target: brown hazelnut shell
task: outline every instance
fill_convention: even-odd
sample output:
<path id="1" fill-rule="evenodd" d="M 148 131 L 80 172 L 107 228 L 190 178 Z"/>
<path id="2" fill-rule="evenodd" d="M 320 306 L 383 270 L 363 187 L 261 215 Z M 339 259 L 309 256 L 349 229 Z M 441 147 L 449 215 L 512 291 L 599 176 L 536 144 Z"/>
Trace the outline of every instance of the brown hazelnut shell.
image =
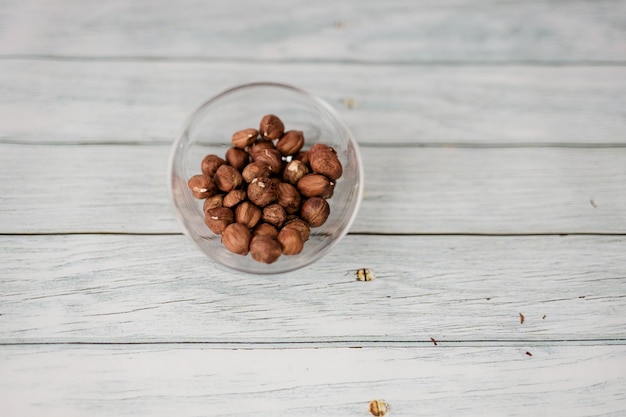
<path id="1" fill-rule="evenodd" d="M 292 184 L 282 182 L 277 185 L 276 189 L 277 191 L 277 201 L 285 210 L 289 214 L 297 213 L 300 208 L 302 198 L 300 192 Z"/>
<path id="2" fill-rule="evenodd" d="M 213 184 L 213 180 L 210 176 L 202 174 L 198 174 L 191 177 L 188 181 L 188 186 L 191 191 L 193 196 L 198 199 L 204 199 L 211 196 L 215 193 L 215 185 Z"/>
<path id="3" fill-rule="evenodd" d="M 253 259 L 259 262 L 270 264 L 277 261 L 282 253 L 282 249 L 280 243 L 275 239 L 266 235 L 259 235 L 252 237 L 250 243 L 250 254 Z"/>
<path id="4" fill-rule="evenodd" d="M 241 185 L 243 180 L 239 171 L 233 167 L 229 165 L 221 165 L 217 170 L 214 177 L 214 182 L 218 189 L 225 192 L 229 192 L 237 188 Z"/>
<path id="5" fill-rule="evenodd" d="M 258 130 L 251 128 L 245 129 L 235 132 L 232 137 L 232 142 L 233 146 L 238 148 L 243 149 L 255 142 L 259 134 Z"/>
<path id="6" fill-rule="evenodd" d="M 251 237 L 251 233 L 247 227 L 239 223 L 230 223 L 224 230 L 221 236 L 221 242 L 228 250 L 236 254 L 242 255 L 244 256 L 248 254 Z"/>
<path id="7" fill-rule="evenodd" d="M 302 131 L 291 130 L 286 132 L 276 143 L 276 148 L 282 155 L 286 156 L 290 156 L 298 153 L 302 148 L 304 144 L 304 136 Z"/>
<path id="8" fill-rule="evenodd" d="M 244 225 L 250 229 L 256 226 L 260 220 L 262 216 L 262 210 L 258 207 L 248 201 L 244 201 L 238 205 L 235 209 L 235 221 Z"/>
<path id="9" fill-rule="evenodd" d="M 301 213 L 302 219 L 308 222 L 311 227 L 319 227 L 325 223 L 330 213 L 330 208 L 327 201 L 325 199 L 317 197 L 313 197 L 308 199 L 304 202 L 302 206 Z"/>
<path id="10" fill-rule="evenodd" d="M 217 157 L 219 156 L 213 154 L 209 154 L 204 157 L 201 163 L 201 170 L 203 174 L 207 175 L 212 177 L 220 166 L 226 164 L 226 162 L 223 158 Z"/>
<path id="11" fill-rule="evenodd" d="M 263 116 L 263 117 L 260 123 L 259 131 L 263 139 L 268 140 L 273 140 L 278 139 L 282 137 L 284 133 L 284 125 L 280 118 L 273 114 L 270 114 Z"/>
<path id="12" fill-rule="evenodd" d="M 247 188 L 247 192 L 248 198 L 251 202 L 260 207 L 263 207 L 276 201 L 277 197 L 276 186 L 274 182 L 267 178 L 254 178 Z"/>
<path id="13" fill-rule="evenodd" d="M 342 176 L 342 165 L 334 149 L 328 146 L 320 144 L 315 144 L 309 151 L 309 164 L 312 170 L 316 173 L 323 174 L 332 180 L 336 180 Z"/>
<path id="14" fill-rule="evenodd" d="M 297 185 L 298 190 L 306 197 L 318 197 L 326 199 L 332 197 L 333 193 L 334 193 L 335 183 L 325 176 L 320 174 L 308 174 L 301 178 Z"/>
<path id="15" fill-rule="evenodd" d="M 226 152 L 225 156 L 227 163 L 237 170 L 242 171 L 244 167 L 248 164 L 250 158 L 248 153 L 245 150 L 234 147 L 230 147 Z"/>
<path id="16" fill-rule="evenodd" d="M 235 206 L 247 198 L 246 190 L 236 189 L 231 191 L 223 197 L 222 206 L 229 208 L 231 208 Z"/>
<path id="17" fill-rule="evenodd" d="M 234 215 L 231 209 L 223 207 L 220 207 L 209 210 L 206 214 L 205 217 L 205 222 L 211 231 L 217 234 L 221 234 L 224 230 L 229 224 L 233 223 L 234 219 Z"/>
<path id="18" fill-rule="evenodd" d="M 304 245 L 304 241 L 299 231 L 293 228 L 284 228 L 278 233 L 277 240 L 281 244 L 282 253 L 285 255 L 296 255 L 302 252 Z"/>
<path id="19" fill-rule="evenodd" d="M 275 203 L 267 206 L 263 208 L 262 217 L 263 221 L 272 225 L 278 228 L 282 227 L 286 219 L 287 215 L 285 209 L 279 204 Z"/>

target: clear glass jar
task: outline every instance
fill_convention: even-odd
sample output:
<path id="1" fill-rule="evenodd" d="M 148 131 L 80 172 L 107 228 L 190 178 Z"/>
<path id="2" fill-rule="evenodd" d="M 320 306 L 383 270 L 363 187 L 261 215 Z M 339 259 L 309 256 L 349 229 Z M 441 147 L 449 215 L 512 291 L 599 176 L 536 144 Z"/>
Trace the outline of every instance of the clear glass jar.
<path id="1" fill-rule="evenodd" d="M 363 188 L 363 168 L 358 146 L 352 134 L 333 109 L 324 101 L 292 86 L 274 83 L 251 83 L 226 90 L 204 103 L 188 120 L 183 131 L 174 143 L 170 157 L 169 174 L 172 201 L 185 233 L 193 239 L 203 252 L 215 261 L 236 270 L 256 274 L 275 274 L 296 270 L 317 261 L 329 252 L 348 231 L 355 218 L 362 198 Z M 324 143 L 334 148 L 343 166 L 343 175 L 337 180 L 333 196 L 329 200 L 330 214 L 326 222 L 321 227 L 311 228 L 311 235 L 300 255 L 282 256 L 275 263 L 265 264 L 255 261 L 250 255 L 242 256 L 230 252 L 222 245 L 220 236 L 211 232 L 205 224 L 202 201 L 194 198 L 186 183 L 191 176 L 201 173 L 201 159 L 208 154 L 214 154 L 223 158 L 231 143 L 232 133 L 247 128 L 258 128 L 261 118 L 267 114 L 275 114 L 285 123 L 285 130 L 300 130 L 304 132 L 306 150 L 315 143 Z"/>

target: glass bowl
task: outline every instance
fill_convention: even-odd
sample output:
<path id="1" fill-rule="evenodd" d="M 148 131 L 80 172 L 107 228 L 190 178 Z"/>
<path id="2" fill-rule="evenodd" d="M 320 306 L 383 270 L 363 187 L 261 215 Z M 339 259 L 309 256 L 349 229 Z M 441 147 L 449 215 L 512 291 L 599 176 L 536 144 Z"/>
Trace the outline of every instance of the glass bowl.
<path id="1" fill-rule="evenodd" d="M 363 182 L 363 170 L 358 146 L 352 134 L 333 109 L 324 101 L 292 86 L 274 83 L 251 83 L 226 90 L 204 103 L 191 116 L 173 146 L 170 159 L 169 176 L 173 205 L 186 234 L 192 238 L 204 253 L 217 262 L 239 271 L 256 274 L 276 274 L 296 270 L 317 261 L 330 251 L 347 232 L 355 218 L 362 198 Z M 202 201 L 194 198 L 186 182 L 192 176 L 201 173 L 201 161 L 206 154 L 214 154 L 224 158 L 234 132 L 248 128 L 258 129 L 261 118 L 267 114 L 275 114 L 284 122 L 285 130 L 300 130 L 304 132 L 306 150 L 316 143 L 324 143 L 334 148 L 343 166 L 343 174 L 336 182 L 333 196 L 329 199 L 330 215 L 322 226 L 310 229 L 312 234 L 299 255 L 283 255 L 274 263 L 266 264 L 255 261 L 250 254 L 243 256 L 232 253 L 222 245 L 220 235 L 215 234 L 205 225 Z"/>

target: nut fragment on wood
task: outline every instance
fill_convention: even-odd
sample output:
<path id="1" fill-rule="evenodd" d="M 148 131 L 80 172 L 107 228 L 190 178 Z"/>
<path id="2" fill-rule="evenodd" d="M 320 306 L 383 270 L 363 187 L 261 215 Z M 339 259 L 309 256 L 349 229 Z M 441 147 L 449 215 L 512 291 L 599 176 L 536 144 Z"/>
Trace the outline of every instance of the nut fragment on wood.
<path id="1" fill-rule="evenodd" d="M 436 339 L 432 337 L 430 339 L 432 343 L 436 346 L 438 345 Z"/>
<path id="2" fill-rule="evenodd" d="M 368 268 L 364 268 L 357 270 L 356 275 L 358 281 L 370 281 L 374 279 L 375 278 L 374 274 L 372 270 Z"/>
<path id="3" fill-rule="evenodd" d="M 386 415 L 390 408 L 388 403 L 387 403 L 383 400 L 372 400 L 369 405 L 369 410 L 372 415 L 377 416 L 377 417 Z"/>
<path id="4" fill-rule="evenodd" d="M 533 356 L 531 352 L 528 351 L 524 353 L 527 355 L 528 356 Z"/>
<path id="5" fill-rule="evenodd" d="M 523 324 L 525 320 L 525 318 L 523 314 L 521 313 L 519 313 L 520 320 L 520 324 Z"/>

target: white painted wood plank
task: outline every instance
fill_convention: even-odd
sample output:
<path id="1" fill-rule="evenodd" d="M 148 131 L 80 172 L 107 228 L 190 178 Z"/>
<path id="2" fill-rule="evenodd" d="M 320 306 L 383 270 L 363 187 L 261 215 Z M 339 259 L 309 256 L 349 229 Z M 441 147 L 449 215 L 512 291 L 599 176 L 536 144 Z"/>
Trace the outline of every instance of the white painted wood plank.
<path id="1" fill-rule="evenodd" d="M 3 2 L 0 9 L 3 29 L 0 39 L 0 55 L 54 55 L 98 57 L 236 58 L 243 60 L 320 60 L 409 61 L 494 62 L 513 61 L 567 62 L 588 61 L 622 61 L 626 58 L 625 31 L 623 24 L 626 8 L 623 1 L 562 1 L 502 2 L 468 0 L 443 2 L 435 0 L 409 1 L 405 0 L 381 1 L 370 0 L 298 2 L 279 0 L 270 3 L 251 1 L 208 2 L 197 0 L 177 1 L 106 1 L 33 0 Z"/>
<path id="2" fill-rule="evenodd" d="M 470 341 L 626 340 L 626 237 L 603 236 L 481 237 L 457 236 L 348 236 L 320 262 L 299 271 L 277 276 L 257 276 L 238 273 L 212 263 L 184 236 L 63 235 L 59 236 L 4 236 L 0 238 L 0 342 L 136 342 L 202 342 L 245 343 L 421 341 Z M 360 268 L 372 268 L 377 278 L 370 282 L 356 281 L 355 272 Z"/>
<path id="3" fill-rule="evenodd" d="M 362 206 L 351 232 L 394 233 L 626 233 L 626 148 L 607 149 L 531 148 L 497 149 L 465 148 L 417 148 L 362 148 L 365 170 L 365 193 Z M 166 177 L 169 146 L 34 146 L 0 144 L 0 233 L 132 232 L 181 232 L 169 202 L 168 183 Z"/>
<path id="4" fill-rule="evenodd" d="M 256 416 L 260 415 L 285 416 L 367 416 L 369 401 L 383 398 L 391 407 L 390 416 L 443 415 L 468 416 L 619 416 L 626 410 L 624 346 L 529 346 L 525 347 L 450 348 L 438 347 L 411 349 L 271 349 L 249 350 L 207 349 L 201 346 L 0 346 L 0 395 L 3 411 L 9 415 L 84 416 L 172 416 Z"/>
<path id="5" fill-rule="evenodd" d="M 392 143 L 566 144 L 625 144 L 626 67 L 472 67 L 317 64 L 268 64 L 180 62 L 70 62 L 19 60 L 0 62 L 0 141 L 27 143 L 138 143 L 171 143 L 182 128 L 187 117 L 204 101 L 228 87 L 252 81 L 276 81 L 299 86 L 325 99 L 334 106 L 353 131 L 360 143 L 382 145 Z"/>

